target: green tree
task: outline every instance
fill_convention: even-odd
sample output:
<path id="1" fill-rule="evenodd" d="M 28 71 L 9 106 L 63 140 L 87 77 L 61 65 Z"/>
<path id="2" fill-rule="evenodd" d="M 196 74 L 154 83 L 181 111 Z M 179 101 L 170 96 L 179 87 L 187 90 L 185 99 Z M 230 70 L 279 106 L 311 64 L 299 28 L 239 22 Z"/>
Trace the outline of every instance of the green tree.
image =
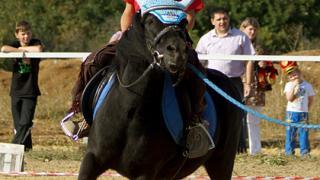
<path id="1" fill-rule="evenodd" d="M 276 0 L 258 0 L 260 1 L 250 0 L 243 1 L 241 0 L 218 0 L 212 1 L 208 0 L 204 0 L 206 6 L 205 10 L 201 12 L 197 18 L 196 30 L 194 37 L 199 37 L 212 28 L 210 21 L 210 12 L 217 7 L 223 7 L 229 10 L 232 21 L 231 24 L 235 27 L 239 27 L 242 20 L 246 17 L 256 17 L 260 23 L 261 27 L 259 34 L 259 39 L 262 43 L 267 51 L 272 54 L 278 54 L 295 50 L 300 50 L 304 48 L 303 44 L 307 42 L 319 41 L 320 32 L 318 29 L 318 25 L 320 22 L 320 13 L 318 10 L 320 7 L 320 1 L 314 0 L 284 0 L 280 1 Z M 312 48 L 320 48 L 318 43 Z"/>
<path id="2" fill-rule="evenodd" d="M 100 47 L 105 43 L 112 33 L 119 29 L 119 18 L 124 6 L 123 1 L 113 0 L 108 1 L 96 0 L 60 0 L 56 1 L 46 0 L 33 0 L 23 1 L 25 0 L 10 1 L 0 0 L 1 4 L 0 9 L 0 24 L 2 28 L 0 28 L 0 42 L 3 44 L 14 39 L 14 29 L 16 21 L 26 20 L 31 23 L 35 37 L 39 38 L 44 42 L 47 51 L 89 51 Z"/>
<path id="3" fill-rule="evenodd" d="M 3 44 L 14 38 L 14 29 L 16 21 L 27 20 L 32 24 L 34 35 L 43 41 L 46 47 L 46 51 L 91 51 L 97 49 L 107 42 L 110 36 L 119 29 L 119 19 L 124 7 L 123 1 L 115 0 L 58 0 L 54 1 L 50 0 L 18 0 L 12 1 L 0 0 L 0 43 Z M 261 24 L 261 28 L 259 34 L 259 39 L 268 53 L 275 54 L 284 53 L 288 51 L 315 48 L 320 48 L 319 38 L 320 34 L 318 26 L 320 23 L 320 1 L 318 0 L 245 0 L 204 0 L 206 8 L 197 14 L 197 19 L 195 27 L 190 33 L 195 45 L 202 35 L 213 28 L 210 22 L 210 14 L 215 7 L 224 7 L 230 11 L 232 22 L 232 26 L 238 27 L 243 19 L 249 16 L 257 18 Z"/>

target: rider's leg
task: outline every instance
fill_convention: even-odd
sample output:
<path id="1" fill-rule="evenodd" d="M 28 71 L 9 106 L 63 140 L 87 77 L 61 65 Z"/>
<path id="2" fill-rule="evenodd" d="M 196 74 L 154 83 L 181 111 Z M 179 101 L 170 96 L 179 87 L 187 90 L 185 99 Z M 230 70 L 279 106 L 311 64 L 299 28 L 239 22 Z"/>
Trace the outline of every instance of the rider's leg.
<path id="1" fill-rule="evenodd" d="M 202 119 L 202 114 L 206 106 L 206 103 L 204 99 L 204 95 L 206 90 L 206 87 L 204 83 L 191 69 L 187 69 L 186 72 L 185 76 L 187 79 L 187 83 L 189 95 L 191 101 L 192 115 L 192 120 L 196 122 L 199 122 L 204 123 L 200 120 Z M 189 57 L 188 62 L 190 63 L 203 73 L 205 73 L 205 69 L 200 62 L 194 49 L 190 49 L 189 52 Z"/>
<path id="2" fill-rule="evenodd" d="M 80 106 L 81 104 L 81 97 L 84 89 L 93 76 L 101 69 L 106 66 L 110 65 L 113 58 L 114 58 L 116 51 L 116 47 L 118 40 L 113 42 L 109 43 L 101 49 L 90 54 L 86 59 L 81 65 L 80 71 L 72 92 L 72 105 L 69 110 L 69 114 L 62 120 L 61 124 L 64 131 L 68 136 L 72 135 L 76 135 L 75 138 L 79 138 L 84 137 L 88 135 L 89 126 L 83 118 L 81 121 L 69 121 L 73 116 L 78 114 L 81 110 Z"/>

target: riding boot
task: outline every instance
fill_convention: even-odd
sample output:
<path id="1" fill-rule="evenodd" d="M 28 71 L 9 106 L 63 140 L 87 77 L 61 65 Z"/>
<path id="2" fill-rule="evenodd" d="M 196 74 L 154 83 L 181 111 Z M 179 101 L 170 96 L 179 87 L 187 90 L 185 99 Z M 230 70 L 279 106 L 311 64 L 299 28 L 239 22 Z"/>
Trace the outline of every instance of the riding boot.
<path id="1" fill-rule="evenodd" d="M 80 108 L 80 104 L 79 100 L 75 99 L 77 100 L 74 100 L 71 106 L 71 108 L 66 112 L 71 113 L 72 112 L 77 113 L 81 111 Z"/>
<path id="2" fill-rule="evenodd" d="M 206 90 L 206 86 L 204 82 L 190 69 L 186 69 L 187 86 L 189 95 L 191 102 L 192 115 L 192 119 L 193 123 L 199 123 L 206 124 L 209 122 L 205 122 L 202 118 L 202 113 L 204 112 L 206 105 L 205 98 L 204 100 L 204 95 Z M 189 57 L 188 62 L 194 66 L 201 72 L 205 74 L 205 69 L 200 62 L 195 51 L 196 50 L 190 49 L 189 52 Z"/>
<path id="3" fill-rule="evenodd" d="M 79 74 L 76 82 L 73 88 L 72 93 L 72 105 L 67 114 L 63 119 L 61 123 L 62 128 L 66 135 L 72 137 L 75 141 L 79 138 L 85 137 L 89 135 L 90 126 L 83 117 L 81 113 L 81 99 L 83 91 L 88 83 L 95 74 L 101 69 L 106 66 L 110 65 L 116 53 L 116 46 L 118 43 L 118 41 L 114 41 L 107 44 L 103 47 L 96 51 L 91 53 L 81 65 Z"/>
<path id="4" fill-rule="evenodd" d="M 118 42 L 119 41 L 114 41 L 110 43 L 109 43 L 97 51 L 91 53 L 81 65 L 80 70 L 77 81 L 76 82 L 73 88 L 72 93 L 73 99 L 72 97 L 73 103 L 72 105 L 79 103 L 79 108 L 80 106 L 82 93 L 84 89 L 93 76 L 102 68 L 111 64 L 112 60 L 115 56 L 116 52 L 116 46 Z M 79 110 L 80 112 L 80 107 Z"/>

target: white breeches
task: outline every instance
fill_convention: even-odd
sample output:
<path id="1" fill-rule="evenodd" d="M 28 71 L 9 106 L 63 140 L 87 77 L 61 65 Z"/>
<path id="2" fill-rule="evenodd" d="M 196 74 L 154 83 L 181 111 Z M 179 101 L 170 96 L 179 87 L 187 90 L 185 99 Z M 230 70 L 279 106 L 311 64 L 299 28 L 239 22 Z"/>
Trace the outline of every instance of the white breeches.
<path id="1" fill-rule="evenodd" d="M 252 155 L 256 155 L 256 154 L 261 152 L 261 145 L 260 126 L 260 118 L 257 117 L 249 113 L 247 113 L 247 123 L 248 131 L 249 149 L 249 154 Z M 262 108 L 261 106 L 250 106 L 248 107 L 258 112 L 260 112 Z"/>

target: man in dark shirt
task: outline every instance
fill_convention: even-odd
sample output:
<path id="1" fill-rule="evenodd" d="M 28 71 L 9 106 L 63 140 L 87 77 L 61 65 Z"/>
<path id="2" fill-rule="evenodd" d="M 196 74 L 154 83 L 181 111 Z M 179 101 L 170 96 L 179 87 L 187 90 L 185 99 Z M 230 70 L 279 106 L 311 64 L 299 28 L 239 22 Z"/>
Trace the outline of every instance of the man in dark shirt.
<path id="1" fill-rule="evenodd" d="M 15 131 L 15 135 L 12 141 L 12 143 L 25 145 L 25 150 L 32 150 L 31 128 L 33 124 L 33 119 L 37 102 L 37 98 L 40 94 L 38 83 L 39 63 L 41 59 L 33 58 L 18 58 L 14 60 L 13 66 L 13 70 L 10 94 L 11 98 L 11 107 L 14 124 Z M 22 21 L 17 23 L 15 33 L 17 40 L 7 45 L 2 46 L 1 51 L 4 52 L 41 52 L 43 48 L 41 41 L 37 39 L 32 39 L 31 25 L 26 21 Z"/>

